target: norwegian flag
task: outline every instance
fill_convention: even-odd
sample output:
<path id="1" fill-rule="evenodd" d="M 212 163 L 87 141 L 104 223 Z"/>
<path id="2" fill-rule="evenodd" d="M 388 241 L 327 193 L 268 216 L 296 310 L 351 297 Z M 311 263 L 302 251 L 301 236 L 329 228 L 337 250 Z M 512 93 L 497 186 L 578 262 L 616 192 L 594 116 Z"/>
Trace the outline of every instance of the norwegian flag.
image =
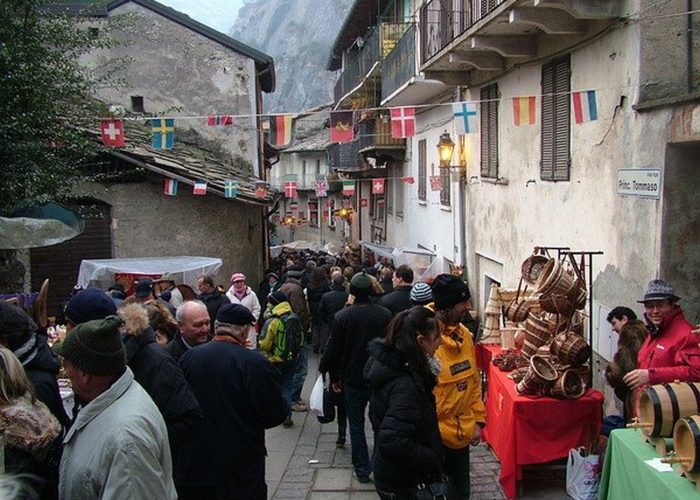
<path id="1" fill-rule="evenodd" d="M 123 120 L 111 120 L 102 120 L 100 128 L 101 130 L 102 140 L 105 146 L 110 147 L 125 147 L 124 126 Z"/>
<path id="2" fill-rule="evenodd" d="M 409 138 L 415 136 L 415 108 L 411 107 L 390 108 L 391 124 L 391 132 L 393 138 Z"/>
<path id="3" fill-rule="evenodd" d="M 166 178 L 165 180 L 164 189 L 164 194 L 165 194 L 169 196 L 176 196 L 178 188 L 178 181 L 174 179 L 170 178 Z"/>
<path id="4" fill-rule="evenodd" d="M 379 178 L 377 179 L 373 179 L 372 182 L 372 194 L 379 195 L 384 194 L 384 187 L 385 179 Z"/>
<path id="5" fill-rule="evenodd" d="M 207 181 L 203 181 L 199 180 L 201 181 L 195 181 L 193 188 L 193 194 L 201 196 L 206 195 L 207 187 Z"/>
<path id="6" fill-rule="evenodd" d="M 430 176 L 430 180 L 431 188 L 432 191 L 440 191 L 441 189 L 441 179 L 439 175 L 437 176 Z"/>
<path id="7" fill-rule="evenodd" d="M 234 120 L 232 115 L 209 115 L 207 118 L 207 126 L 229 126 L 234 124 Z"/>
<path id="8" fill-rule="evenodd" d="M 297 194 L 297 185 L 296 181 L 286 181 L 284 184 L 284 189 L 285 197 L 288 198 L 295 198 Z"/>

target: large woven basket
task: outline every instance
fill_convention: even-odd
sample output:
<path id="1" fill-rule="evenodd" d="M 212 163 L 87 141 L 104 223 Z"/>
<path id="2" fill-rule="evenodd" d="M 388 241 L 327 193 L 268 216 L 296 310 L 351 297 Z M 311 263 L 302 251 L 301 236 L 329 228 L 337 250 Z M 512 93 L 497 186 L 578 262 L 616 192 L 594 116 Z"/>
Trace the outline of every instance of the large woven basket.
<path id="1" fill-rule="evenodd" d="M 566 332 L 556 336 L 551 345 L 550 351 L 557 359 L 560 364 L 575 367 L 582 366 L 589 359 L 591 352 L 591 348 L 583 337 L 572 332 Z"/>
<path id="2" fill-rule="evenodd" d="M 549 259 L 544 255 L 544 251 L 536 247 L 533 252 L 533 254 L 526 259 L 522 264 L 521 269 L 521 273 L 522 279 L 529 283 L 534 284 L 537 280 L 540 273 L 543 267 Z"/>
<path id="3" fill-rule="evenodd" d="M 537 394 L 542 392 L 556 381 L 558 377 L 558 373 L 554 367 L 545 357 L 539 356 L 533 356 L 530 360 L 530 364 L 527 374 L 516 385 L 516 390 L 522 394 Z"/>

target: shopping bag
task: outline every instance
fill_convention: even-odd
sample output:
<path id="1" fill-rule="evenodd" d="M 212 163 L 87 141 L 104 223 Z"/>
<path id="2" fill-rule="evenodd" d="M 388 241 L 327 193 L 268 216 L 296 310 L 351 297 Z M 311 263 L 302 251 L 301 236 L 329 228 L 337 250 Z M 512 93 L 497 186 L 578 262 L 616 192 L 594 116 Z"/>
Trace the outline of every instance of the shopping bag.
<path id="1" fill-rule="evenodd" d="M 312 413 L 320 416 L 324 416 L 324 384 L 323 375 L 319 375 L 313 387 L 310 397 L 310 407 Z"/>
<path id="2" fill-rule="evenodd" d="M 567 494 L 575 500 L 597 500 L 598 489 L 600 478 L 600 466 L 599 455 L 587 455 L 585 449 L 581 447 L 577 449 L 571 449 L 568 456 L 566 480 L 566 488 Z"/>

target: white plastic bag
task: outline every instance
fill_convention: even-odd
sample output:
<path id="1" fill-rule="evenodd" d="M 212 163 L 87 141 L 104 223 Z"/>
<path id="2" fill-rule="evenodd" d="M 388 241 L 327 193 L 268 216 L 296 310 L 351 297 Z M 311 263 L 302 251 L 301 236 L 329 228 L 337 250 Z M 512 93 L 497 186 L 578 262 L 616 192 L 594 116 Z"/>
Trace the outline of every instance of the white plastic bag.
<path id="1" fill-rule="evenodd" d="M 567 494 L 575 500 L 596 500 L 598 495 L 598 489 L 600 478 L 600 464 L 598 455 L 586 455 L 584 448 L 570 449 L 567 463 L 566 486 Z"/>
<path id="2" fill-rule="evenodd" d="M 310 397 L 310 404 L 311 412 L 316 415 L 320 416 L 324 416 L 324 384 L 323 375 L 319 375 L 313 387 Z"/>

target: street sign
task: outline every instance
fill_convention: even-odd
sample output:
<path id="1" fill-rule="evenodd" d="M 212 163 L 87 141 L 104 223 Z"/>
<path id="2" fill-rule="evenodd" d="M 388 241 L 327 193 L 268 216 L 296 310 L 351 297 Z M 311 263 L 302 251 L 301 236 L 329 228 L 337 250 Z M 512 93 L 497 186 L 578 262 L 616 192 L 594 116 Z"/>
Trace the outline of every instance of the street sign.
<path id="1" fill-rule="evenodd" d="M 662 177 L 660 169 L 649 168 L 647 169 L 618 169 L 617 192 L 619 195 L 640 197 L 645 198 L 659 199 L 661 194 L 662 184 Z"/>

